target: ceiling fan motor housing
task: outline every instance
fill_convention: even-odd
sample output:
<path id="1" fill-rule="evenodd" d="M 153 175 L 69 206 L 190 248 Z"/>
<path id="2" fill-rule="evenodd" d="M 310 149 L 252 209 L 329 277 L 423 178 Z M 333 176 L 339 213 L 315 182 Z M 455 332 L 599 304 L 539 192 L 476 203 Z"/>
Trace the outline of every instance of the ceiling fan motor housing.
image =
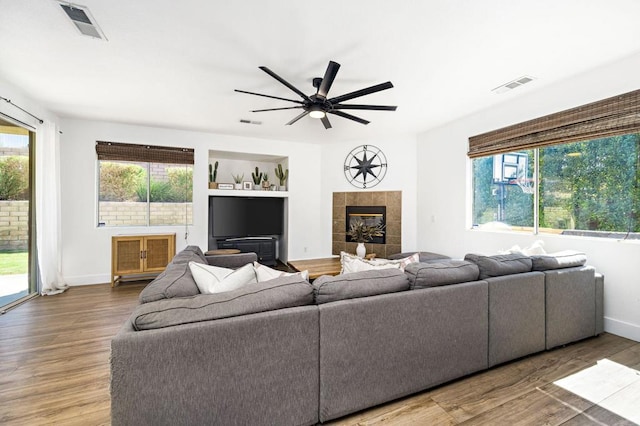
<path id="1" fill-rule="evenodd" d="M 317 77 L 312 79 L 312 84 L 316 89 L 316 93 L 308 96 L 265 66 L 260 66 L 259 68 L 301 97 L 302 101 L 240 90 L 236 89 L 237 92 L 292 102 L 300 106 L 273 108 L 256 110 L 251 112 L 259 112 L 294 109 L 300 108 L 304 111 L 286 124 L 291 125 L 308 115 L 314 118 L 320 118 L 325 128 L 328 129 L 332 127 L 326 114 L 333 114 L 366 125 L 369 121 L 342 111 L 344 109 L 388 111 L 395 111 L 397 106 L 349 104 L 342 104 L 342 102 L 391 88 L 393 84 L 389 82 L 379 84 L 332 98 L 328 98 L 328 93 L 341 65 L 330 60 L 323 78 Z"/>

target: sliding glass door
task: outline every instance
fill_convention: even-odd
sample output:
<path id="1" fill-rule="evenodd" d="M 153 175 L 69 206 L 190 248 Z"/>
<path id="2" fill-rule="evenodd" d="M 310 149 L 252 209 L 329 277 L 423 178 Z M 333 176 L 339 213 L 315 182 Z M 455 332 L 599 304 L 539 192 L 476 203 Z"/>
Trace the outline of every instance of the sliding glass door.
<path id="1" fill-rule="evenodd" d="M 36 288 L 33 278 L 32 269 L 32 224 L 33 209 L 32 202 L 33 196 L 33 151 L 35 139 L 35 133 L 6 120 L 0 118 L 0 309 L 19 301 L 35 292 Z"/>

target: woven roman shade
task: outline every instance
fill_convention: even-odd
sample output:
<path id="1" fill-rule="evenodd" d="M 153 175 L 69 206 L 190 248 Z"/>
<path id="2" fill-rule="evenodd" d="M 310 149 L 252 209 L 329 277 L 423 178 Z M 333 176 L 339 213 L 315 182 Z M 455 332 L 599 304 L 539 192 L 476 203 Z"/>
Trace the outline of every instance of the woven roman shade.
<path id="1" fill-rule="evenodd" d="M 194 149 L 173 147 L 145 145 L 131 144 L 125 143 L 96 141 L 96 152 L 99 160 L 123 161 L 146 162 L 177 164 L 194 164 Z"/>
<path id="2" fill-rule="evenodd" d="M 521 123 L 475 136 L 469 138 L 469 147 L 468 156 L 472 158 L 542 147 L 557 144 L 588 140 L 632 133 L 640 132 L 640 90 L 631 92 Z"/>

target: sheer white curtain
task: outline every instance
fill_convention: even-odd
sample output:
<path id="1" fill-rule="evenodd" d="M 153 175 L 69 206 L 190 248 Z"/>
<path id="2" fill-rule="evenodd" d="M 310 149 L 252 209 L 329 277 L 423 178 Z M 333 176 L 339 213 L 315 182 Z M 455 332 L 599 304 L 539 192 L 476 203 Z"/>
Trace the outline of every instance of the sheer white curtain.
<path id="1" fill-rule="evenodd" d="M 61 262 L 62 258 L 60 232 L 61 228 L 60 213 L 60 165 L 59 154 L 60 144 L 58 126 L 53 122 L 47 120 L 38 128 L 36 146 L 36 234 L 38 257 L 38 291 L 44 295 L 51 295 L 60 293 L 68 288 L 62 275 Z"/>

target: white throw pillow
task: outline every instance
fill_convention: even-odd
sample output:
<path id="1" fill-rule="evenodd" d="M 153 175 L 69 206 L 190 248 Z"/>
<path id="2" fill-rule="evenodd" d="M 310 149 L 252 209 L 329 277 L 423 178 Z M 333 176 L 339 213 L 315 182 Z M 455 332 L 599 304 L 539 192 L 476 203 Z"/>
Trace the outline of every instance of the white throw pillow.
<path id="1" fill-rule="evenodd" d="M 418 263 L 420 260 L 419 253 L 414 253 L 414 254 L 404 258 L 392 260 L 384 259 L 379 259 L 375 258 L 368 261 L 375 265 L 379 265 L 391 263 L 397 263 L 400 265 L 400 269 L 404 272 L 405 267 L 411 263 Z"/>
<path id="2" fill-rule="evenodd" d="M 515 245 L 510 248 L 511 249 L 503 250 L 498 250 L 497 254 L 503 255 L 512 254 L 523 254 L 523 249 L 518 246 L 519 245 Z"/>
<path id="3" fill-rule="evenodd" d="M 379 259 L 375 263 L 369 260 L 363 259 L 345 252 L 341 252 L 341 263 L 342 267 L 341 274 L 370 270 L 383 269 L 401 269 L 401 261 L 395 261 Z"/>
<path id="4" fill-rule="evenodd" d="M 536 240 L 532 245 L 522 250 L 523 254 L 530 256 L 537 255 L 543 255 L 547 253 L 544 249 L 544 242 L 541 240 Z"/>
<path id="5" fill-rule="evenodd" d="M 207 294 L 220 293 L 234 290 L 251 283 L 256 283 L 256 275 L 252 264 L 247 264 L 235 270 L 193 262 L 189 262 L 189 267 L 197 286 L 202 294 Z"/>
<path id="6" fill-rule="evenodd" d="M 403 271 L 408 264 L 412 263 L 419 262 L 419 253 L 414 253 L 413 255 L 400 259 L 391 260 L 387 259 L 380 259 L 374 258 L 369 260 L 360 258 L 345 252 L 341 252 L 341 261 L 342 269 L 341 273 L 357 272 L 367 270 L 396 268 Z"/>
<path id="7" fill-rule="evenodd" d="M 308 270 L 296 273 L 290 273 L 274 269 L 254 261 L 253 265 L 256 275 L 257 281 L 260 282 L 271 280 L 280 277 L 289 276 L 299 274 L 303 279 L 308 281 Z"/>
<path id="8" fill-rule="evenodd" d="M 532 245 L 528 247 L 522 248 L 516 245 L 507 250 L 499 250 L 497 254 L 522 254 L 527 256 L 540 255 L 547 254 L 543 247 L 545 243 L 541 240 L 536 240 Z"/>

